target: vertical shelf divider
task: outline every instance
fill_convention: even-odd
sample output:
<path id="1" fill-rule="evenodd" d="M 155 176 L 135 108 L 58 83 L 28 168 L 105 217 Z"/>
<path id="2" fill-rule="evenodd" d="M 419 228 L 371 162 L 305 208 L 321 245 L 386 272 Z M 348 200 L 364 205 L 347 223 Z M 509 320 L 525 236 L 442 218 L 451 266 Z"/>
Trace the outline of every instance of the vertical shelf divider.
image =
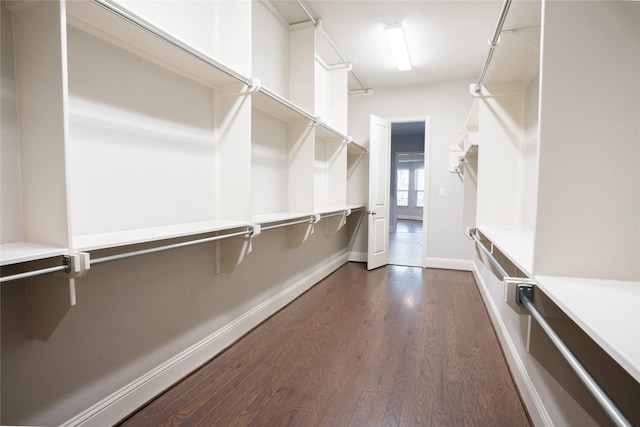
<path id="1" fill-rule="evenodd" d="M 17 88 L 20 97 L 18 112 L 21 143 L 21 175 L 23 212 L 24 241 L 39 243 L 66 248 L 70 247 L 70 221 L 68 197 L 67 156 L 68 112 L 66 46 L 66 4 L 62 2 L 44 2 L 35 4 L 17 4 L 13 14 L 15 52 L 16 60 Z M 29 333 L 34 338 L 46 340 L 75 303 L 75 280 L 65 277 L 37 276 L 26 279 Z"/>

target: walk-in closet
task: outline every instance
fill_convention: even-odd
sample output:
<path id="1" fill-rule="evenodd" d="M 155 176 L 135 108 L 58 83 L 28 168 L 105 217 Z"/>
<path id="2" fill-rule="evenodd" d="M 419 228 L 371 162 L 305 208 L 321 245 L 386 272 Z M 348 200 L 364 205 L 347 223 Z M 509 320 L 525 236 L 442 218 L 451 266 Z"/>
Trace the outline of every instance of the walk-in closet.
<path id="1" fill-rule="evenodd" d="M 483 0 L 474 2 L 349 0 L 1 0 L 0 5 L 1 136 L 0 175 L 0 425 L 88 426 L 157 424 L 168 420 L 214 426 L 217 419 L 242 425 L 491 425 L 512 407 L 509 425 L 585 427 L 640 424 L 640 117 L 640 3 L 632 1 Z M 401 32 L 406 51 L 403 65 L 388 43 Z M 505 398 L 496 407 L 484 400 L 488 389 Z"/>

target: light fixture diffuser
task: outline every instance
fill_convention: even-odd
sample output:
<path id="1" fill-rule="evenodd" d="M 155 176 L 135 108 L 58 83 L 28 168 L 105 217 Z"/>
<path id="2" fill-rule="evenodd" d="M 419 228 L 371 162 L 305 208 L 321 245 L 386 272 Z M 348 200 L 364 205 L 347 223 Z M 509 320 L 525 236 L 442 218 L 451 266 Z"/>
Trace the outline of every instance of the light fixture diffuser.
<path id="1" fill-rule="evenodd" d="M 398 71 L 412 70 L 412 67 L 402 26 L 399 24 L 390 24 L 385 27 L 385 33 L 394 58 Z"/>

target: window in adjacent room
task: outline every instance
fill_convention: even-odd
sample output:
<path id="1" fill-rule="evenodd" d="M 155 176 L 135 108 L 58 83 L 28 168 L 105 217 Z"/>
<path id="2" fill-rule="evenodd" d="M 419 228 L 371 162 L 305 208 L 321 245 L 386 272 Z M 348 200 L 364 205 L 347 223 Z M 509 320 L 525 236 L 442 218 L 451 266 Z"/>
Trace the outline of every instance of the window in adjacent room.
<path id="1" fill-rule="evenodd" d="M 408 206 L 409 202 L 409 180 L 410 178 L 409 169 L 397 169 L 397 206 Z"/>

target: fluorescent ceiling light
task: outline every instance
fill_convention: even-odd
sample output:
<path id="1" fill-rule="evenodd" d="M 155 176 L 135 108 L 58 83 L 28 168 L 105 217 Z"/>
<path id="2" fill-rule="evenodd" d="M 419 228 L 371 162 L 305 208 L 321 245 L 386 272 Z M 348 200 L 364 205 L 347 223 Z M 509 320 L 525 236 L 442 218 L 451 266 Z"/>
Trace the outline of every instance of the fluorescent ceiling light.
<path id="1" fill-rule="evenodd" d="M 385 27 L 385 33 L 393 55 L 398 69 L 400 71 L 411 70 L 412 68 L 411 62 L 409 57 L 408 50 L 403 30 L 400 24 L 390 24 Z"/>

